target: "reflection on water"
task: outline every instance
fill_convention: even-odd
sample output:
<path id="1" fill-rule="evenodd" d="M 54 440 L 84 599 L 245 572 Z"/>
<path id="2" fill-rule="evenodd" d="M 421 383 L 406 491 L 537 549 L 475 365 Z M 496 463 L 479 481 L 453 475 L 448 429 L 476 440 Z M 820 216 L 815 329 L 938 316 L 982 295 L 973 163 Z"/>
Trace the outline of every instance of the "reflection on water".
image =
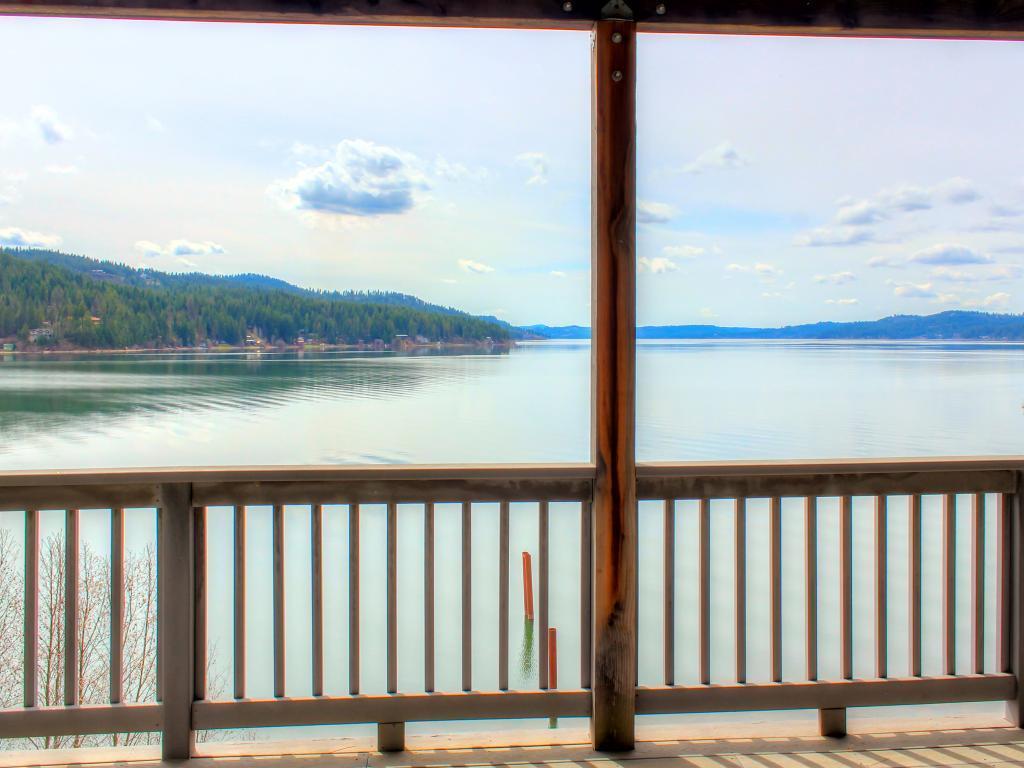
<path id="1" fill-rule="evenodd" d="M 375 353 L 123 355 L 28 358 L 7 355 L 0 364 L 0 468 L 48 468 L 161 465 L 585 461 L 589 454 L 589 346 L 586 342 L 526 343 L 507 353 L 432 353 L 409 356 Z M 1006 344 L 651 341 L 638 345 L 638 455 L 641 460 L 707 460 L 1020 453 L 1024 413 L 1024 345 Z"/>

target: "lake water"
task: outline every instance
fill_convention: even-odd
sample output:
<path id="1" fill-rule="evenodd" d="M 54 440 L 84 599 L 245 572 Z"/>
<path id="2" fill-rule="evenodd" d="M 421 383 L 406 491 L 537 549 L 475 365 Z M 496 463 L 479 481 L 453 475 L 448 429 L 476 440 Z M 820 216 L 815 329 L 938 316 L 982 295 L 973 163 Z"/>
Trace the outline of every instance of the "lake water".
<path id="1" fill-rule="evenodd" d="M 193 465 L 586 461 L 589 453 L 589 344 L 532 342 L 502 354 L 385 354 L 90 355 L 38 359 L 0 357 L 0 470 Z M 642 342 L 638 354 L 638 457 L 642 460 L 710 460 L 1024 453 L 1024 346 L 1003 344 L 700 342 Z M 560 687 L 579 685 L 579 505 L 555 503 L 551 510 L 551 625 L 558 627 Z M 473 508 L 474 683 L 482 690 L 497 687 L 497 506 L 480 504 Z M 401 690 L 422 690 L 422 507 L 402 505 L 399 509 L 399 682 Z M 309 694 L 309 508 L 286 509 L 286 562 L 288 695 Z M 272 692 L 270 589 L 270 509 L 251 508 L 248 527 L 249 693 L 258 697 Z M 362 690 L 384 691 L 384 508 L 367 505 L 362 511 Z M 437 689 L 459 689 L 459 508 L 440 504 L 437 513 Z M 326 692 L 347 693 L 347 552 L 348 508 L 325 509 Z M 640 681 L 651 685 L 661 681 L 661 507 L 645 504 L 640 508 Z M 713 678 L 726 683 L 732 676 L 732 501 L 712 503 Z M 214 670 L 230 692 L 231 516 L 227 509 L 210 509 L 210 630 Z M 696 509 L 690 503 L 677 506 L 677 682 L 696 682 Z M 798 680 L 803 671 L 803 520 L 798 501 L 785 501 L 784 506 L 784 676 Z M 513 505 L 511 539 L 512 687 L 536 687 L 536 638 L 522 617 L 518 552 L 537 550 L 537 505 Z M 767 505 L 750 504 L 748 531 L 749 679 L 767 679 Z M 838 510 L 826 500 L 819 525 L 822 677 L 838 676 Z M 872 517 L 865 500 L 855 501 L 855 673 L 870 674 L 872 660 Z M 890 665 L 893 675 L 906 668 L 906 500 L 893 499 L 890 506 Z M 939 503 L 927 497 L 924 511 L 925 673 L 938 671 L 941 648 Z M 960 503 L 957 597 L 959 616 L 968 617 L 970 586 L 966 498 Z M 107 512 L 82 512 L 82 541 L 101 554 L 107 553 Z M 989 517 L 987 654 L 994 655 L 995 518 Z M 153 512 L 129 512 L 128 546 L 137 550 L 154 539 Z M 969 625 L 958 621 L 959 663 L 966 669 Z M 42 535 L 60 531 L 62 515 L 43 513 Z M 0 525 L 21 536 L 21 515 L 5 513 Z"/>
<path id="2" fill-rule="evenodd" d="M 589 453 L 589 345 L 585 343 L 523 343 L 509 354 L 428 354 L 396 356 L 387 353 L 85 356 L 44 359 L 0 357 L 0 469 L 194 465 L 586 461 Z M 1024 453 L 1024 346 L 1004 344 L 709 342 L 641 342 L 638 354 L 638 459 L 643 460 L 710 460 Z"/>

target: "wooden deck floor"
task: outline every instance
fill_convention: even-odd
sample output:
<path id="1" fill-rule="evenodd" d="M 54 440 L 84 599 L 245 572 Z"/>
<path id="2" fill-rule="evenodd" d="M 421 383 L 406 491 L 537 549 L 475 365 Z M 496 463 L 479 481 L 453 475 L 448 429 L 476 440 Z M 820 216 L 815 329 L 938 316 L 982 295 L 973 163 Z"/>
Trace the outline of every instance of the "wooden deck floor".
<path id="1" fill-rule="evenodd" d="M 842 739 L 828 739 L 807 733 L 781 736 L 757 735 L 724 738 L 707 733 L 707 738 L 661 739 L 640 742 L 634 752 L 618 755 L 596 753 L 584 744 L 465 747 L 458 746 L 458 737 L 421 737 L 415 740 L 411 752 L 384 754 L 368 750 L 366 744 L 351 740 L 331 740 L 236 746 L 210 745 L 211 754 L 188 761 L 187 768 L 452 768 L 496 766 L 571 768 L 843 768 L 947 768 L 969 766 L 1004 768 L 1024 765 L 1024 731 L 998 725 L 983 727 L 947 727 L 956 724 L 941 720 L 939 729 L 855 734 Z M 0 753 L 0 768 L 39 766 L 88 766 L 92 768 L 171 768 L 171 763 L 162 763 L 151 746 L 113 753 L 109 750 L 85 750 L 57 753 Z M 660 728 L 645 735 L 667 735 Z"/>

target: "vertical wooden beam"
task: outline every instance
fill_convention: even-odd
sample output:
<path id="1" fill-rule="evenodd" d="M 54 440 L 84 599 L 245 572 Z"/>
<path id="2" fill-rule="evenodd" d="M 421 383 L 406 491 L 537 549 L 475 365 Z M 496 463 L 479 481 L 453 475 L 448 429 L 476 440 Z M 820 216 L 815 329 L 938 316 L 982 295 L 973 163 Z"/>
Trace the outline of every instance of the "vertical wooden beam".
<path id="1" fill-rule="evenodd" d="M 1008 702 L 1006 713 L 1011 725 L 1018 728 L 1024 727 L 1024 587 L 1024 522 L 1024 472 L 1018 472 L 1016 492 L 1005 496 L 1003 501 L 1008 516 L 1010 567 L 1010 581 L 1004 593 L 1008 601 L 1010 618 L 1009 635 L 1009 666 L 1017 681 L 1016 696 Z"/>
<path id="2" fill-rule="evenodd" d="M 710 501 L 702 498 L 699 502 L 699 624 L 699 675 L 701 684 L 709 685 L 711 681 L 711 600 L 710 567 L 711 552 L 710 541 Z"/>
<path id="3" fill-rule="evenodd" d="M 424 509 L 424 667 L 424 690 L 429 693 L 433 692 L 435 687 L 435 634 L 434 611 L 434 560 L 435 502 L 427 502 Z"/>
<path id="4" fill-rule="evenodd" d="M 635 714 L 637 542 L 635 451 L 635 338 L 636 334 L 635 171 L 635 23 L 624 21 L 600 21 L 593 31 L 592 93 L 592 456 L 595 466 L 593 510 L 594 541 L 593 686 L 592 742 L 597 750 L 617 751 L 633 749 L 635 740 Z"/>
<path id="5" fill-rule="evenodd" d="M 911 497 L 909 520 L 909 579 L 908 636 L 910 648 L 909 652 L 911 677 L 920 677 L 922 673 L 922 627 L 921 623 L 922 609 L 922 596 L 921 592 L 922 574 L 921 552 L 922 548 L 922 524 L 921 519 L 922 497 L 918 493 Z"/>
<path id="6" fill-rule="evenodd" d="M 110 511 L 110 538 L 111 560 L 110 595 L 110 644 L 109 701 L 113 704 L 121 703 L 123 696 L 123 656 L 122 652 L 124 619 L 124 509 L 115 508 Z"/>
<path id="7" fill-rule="evenodd" d="M 234 556 L 233 572 L 234 580 L 234 608 L 233 639 L 234 651 L 233 656 L 234 698 L 239 699 L 245 698 L 246 680 L 246 519 L 246 506 L 239 505 L 234 508 L 233 552 Z"/>
<path id="8" fill-rule="evenodd" d="M 398 613 L 397 578 L 398 559 L 397 554 L 397 505 L 394 501 L 387 504 L 386 563 L 386 607 L 387 611 L 386 626 L 387 693 L 397 693 L 398 681 Z"/>
<path id="9" fill-rule="evenodd" d="M 841 590 L 840 598 L 841 614 L 841 673 L 843 678 L 849 680 L 853 678 L 853 539 L 852 512 L 852 497 L 847 495 L 840 498 L 840 556 Z"/>
<path id="10" fill-rule="evenodd" d="M 194 733 L 191 727 L 191 710 L 194 692 L 194 538 L 194 519 L 191 502 L 191 486 L 187 484 L 166 484 L 159 487 L 159 528 L 160 532 L 158 564 L 161 650 L 158 671 L 161 682 L 163 709 L 162 756 L 164 760 L 190 759 L 194 743 Z"/>
<path id="11" fill-rule="evenodd" d="M 284 571 L 285 534 L 284 513 L 284 505 L 274 505 L 272 527 L 272 604 L 273 626 L 273 666 L 274 696 L 280 698 L 285 696 L 286 686 L 286 619 Z"/>
<path id="12" fill-rule="evenodd" d="M 984 674 L 985 594 L 985 494 L 977 493 L 971 496 L 972 534 L 971 592 L 972 596 L 972 673 L 977 674 Z"/>
<path id="13" fill-rule="evenodd" d="M 358 695 L 360 691 L 360 545 L 360 507 L 358 503 L 351 503 L 349 507 L 349 617 L 348 626 L 349 642 L 348 646 L 349 664 L 349 691 L 351 695 Z"/>
<path id="14" fill-rule="evenodd" d="M 538 631 L 537 635 L 538 655 L 538 680 L 539 688 L 545 689 L 549 688 L 548 673 L 548 655 L 547 638 L 549 623 L 549 503 L 543 500 L 539 503 L 538 522 L 539 539 L 538 546 Z"/>
<path id="15" fill-rule="evenodd" d="M 773 682 L 781 682 L 783 674 L 782 667 L 782 648 L 783 644 L 782 621 L 782 556 L 781 497 L 771 497 L 770 502 L 770 539 L 769 543 L 770 555 L 770 585 L 771 617 L 770 630 L 771 636 L 770 649 L 772 677 Z"/>
<path id="16" fill-rule="evenodd" d="M 65 515 L 65 576 L 64 669 L 64 705 L 73 706 L 79 704 L 79 666 L 78 617 L 79 545 L 79 510 L 70 508 Z"/>
<path id="17" fill-rule="evenodd" d="M 954 675 L 956 670 L 956 610 L 955 606 L 956 578 L 955 564 L 956 550 L 956 495 L 946 493 L 943 497 L 943 583 L 943 675 Z"/>
<path id="18" fill-rule="evenodd" d="M 888 582 L 887 577 L 887 506 L 888 496 L 875 496 L 875 638 L 876 676 L 881 679 L 886 678 L 888 673 L 887 663 L 888 653 L 887 609 Z"/>
<path id="19" fill-rule="evenodd" d="M 510 532 L 509 501 L 501 501 L 499 512 L 499 575 L 498 604 L 499 608 L 498 625 L 498 688 L 503 691 L 508 690 L 509 656 L 509 598 L 510 586 L 509 571 L 510 563 L 509 540 Z"/>
<path id="20" fill-rule="evenodd" d="M 24 613 L 24 653 L 23 657 L 24 669 L 24 695 L 23 702 L 25 707 L 36 707 L 38 699 L 38 603 L 39 514 L 37 510 L 29 510 L 25 512 L 24 535 L 25 542 Z"/>
<path id="21" fill-rule="evenodd" d="M 675 592 L 674 588 L 675 578 L 675 500 L 663 500 L 663 589 L 664 593 L 663 616 L 664 683 L 668 686 L 674 685 L 675 649 Z"/>
<path id="22" fill-rule="evenodd" d="M 461 550 L 462 554 L 461 567 L 461 606 L 462 618 L 461 653 L 462 691 L 472 691 L 472 505 L 464 501 L 461 505 Z"/>
<path id="23" fill-rule="evenodd" d="M 207 508 L 198 506 L 194 511 L 194 588 L 195 595 L 194 642 L 195 651 L 194 670 L 194 699 L 199 700 L 205 699 L 207 695 L 207 605 L 208 586 L 207 573 Z"/>
<path id="24" fill-rule="evenodd" d="M 818 628 L 817 607 L 818 585 L 817 528 L 819 499 L 815 497 L 805 499 L 805 568 L 806 588 L 805 601 L 806 623 L 806 677 L 810 682 L 818 679 Z"/>
<path id="25" fill-rule="evenodd" d="M 324 674 L 323 634 L 324 630 L 323 607 L 323 569 L 322 542 L 323 510 L 322 505 L 316 504 L 311 506 L 311 571 L 312 605 L 311 647 L 312 659 L 312 696 L 323 696 Z"/>
<path id="26" fill-rule="evenodd" d="M 592 671 L 592 604 L 593 600 L 592 579 L 592 552 L 593 548 L 592 533 L 592 503 L 590 499 L 581 502 L 581 588 L 580 611 L 581 661 L 581 688 L 590 688 Z"/>
<path id="27" fill-rule="evenodd" d="M 734 561 L 735 585 L 735 645 L 736 653 L 735 666 L 737 683 L 746 683 L 746 642 L 747 638 L 746 621 L 747 605 L 746 592 L 746 498 L 737 498 L 735 505 L 735 518 L 734 541 L 735 552 Z"/>

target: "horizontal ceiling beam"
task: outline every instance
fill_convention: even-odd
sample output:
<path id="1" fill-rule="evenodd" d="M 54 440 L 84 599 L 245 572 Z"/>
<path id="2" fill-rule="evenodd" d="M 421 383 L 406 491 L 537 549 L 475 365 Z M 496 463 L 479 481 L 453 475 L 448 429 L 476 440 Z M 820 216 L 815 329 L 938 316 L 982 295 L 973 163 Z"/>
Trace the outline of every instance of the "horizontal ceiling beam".
<path id="1" fill-rule="evenodd" d="M 770 34 L 794 34 L 836 36 L 950 37 L 993 39 L 1024 39 L 1024 0 L 0 0 L 0 15 L 13 15 L 264 22 L 566 29 L 586 29 L 601 18 L 627 18 L 635 21 L 642 32 Z"/>

